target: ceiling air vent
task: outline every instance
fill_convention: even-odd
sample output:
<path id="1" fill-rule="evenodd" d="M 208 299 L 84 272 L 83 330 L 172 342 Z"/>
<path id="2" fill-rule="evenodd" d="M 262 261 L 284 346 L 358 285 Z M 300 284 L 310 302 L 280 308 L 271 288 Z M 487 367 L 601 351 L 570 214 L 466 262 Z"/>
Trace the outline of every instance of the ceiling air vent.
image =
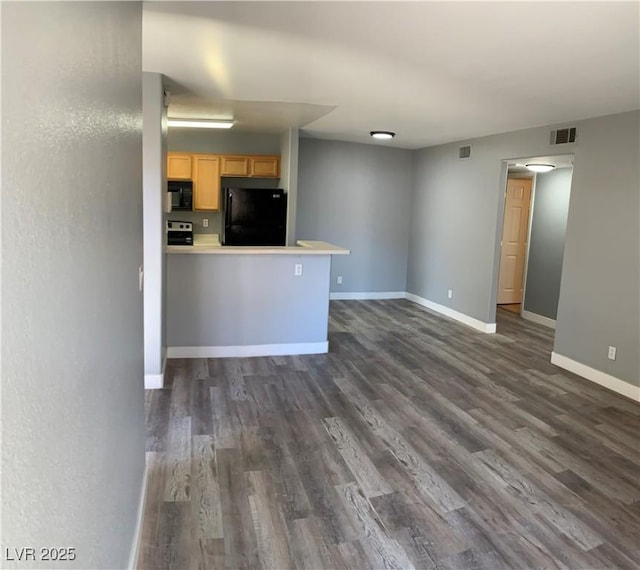
<path id="1" fill-rule="evenodd" d="M 570 128 L 565 128 L 551 131 L 550 142 L 551 145 L 564 144 L 571 143 L 575 142 L 576 138 L 576 130 L 575 126 Z"/>
<path id="2" fill-rule="evenodd" d="M 459 148 L 459 158 L 461 159 L 470 158 L 471 154 L 471 147 L 472 146 L 468 145 L 467 146 L 463 146 Z"/>

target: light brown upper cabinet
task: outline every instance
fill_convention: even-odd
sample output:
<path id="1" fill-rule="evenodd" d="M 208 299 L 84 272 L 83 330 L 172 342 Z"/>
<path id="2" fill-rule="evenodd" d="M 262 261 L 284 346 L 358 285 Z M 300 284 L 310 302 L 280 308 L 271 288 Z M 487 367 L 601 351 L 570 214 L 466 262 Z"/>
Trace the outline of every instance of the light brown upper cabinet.
<path id="1" fill-rule="evenodd" d="M 280 161 L 278 156 L 249 156 L 249 177 L 278 178 L 280 174 Z"/>
<path id="2" fill-rule="evenodd" d="M 192 180 L 192 155 L 179 153 L 169 153 L 167 157 L 167 178 L 171 180 L 181 179 Z"/>
<path id="3" fill-rule="evenodd" d="M 220 206 L 220 157 L 215 155 L 193 155 L 193 210 L 219 210 Z"/>
<path id="4" fill-rule="evenodd" d="M 193 154 L 170 152 L 167 156 L 167 179 L 172 180 L 193 180 L 193 210 L 218 210 L 220 206 L 220 198 L 221 176 L 238 177 L 273 178 L 280 178 L 280 157 L 276 155 L 235 155 Z"/>
<path id="5" fill-rule="evenodd" d="M 248 176 L 249 170 L 249 156 L 228 156 L 224 155 L 220 157 L 221 159 L 221 176 L 244 177 Z"/>

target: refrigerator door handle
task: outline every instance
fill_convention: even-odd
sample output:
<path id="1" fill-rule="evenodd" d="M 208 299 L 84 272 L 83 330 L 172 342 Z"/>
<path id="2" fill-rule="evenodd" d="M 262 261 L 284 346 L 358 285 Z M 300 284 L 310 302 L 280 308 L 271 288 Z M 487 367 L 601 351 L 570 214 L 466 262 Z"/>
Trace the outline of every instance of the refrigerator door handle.
<path id="1" fill-rule="evenodd" d="M 224 218 L 222 222 L 222 240 L 221 242 L 224 246 L 226 243 L 226 230 L 227 224 L 230 219 L 231 215 L 231 210 L 232 194 L 230 190 L 225 189 L 225 197 L 224 214 Z"/>
<path id="2" fill-rule="evenodd" d="M 225 211 L 225 221 L 230 221 L 232 212 L 232 192 L 228 190 L 227 197 L 227 201 Z"/>

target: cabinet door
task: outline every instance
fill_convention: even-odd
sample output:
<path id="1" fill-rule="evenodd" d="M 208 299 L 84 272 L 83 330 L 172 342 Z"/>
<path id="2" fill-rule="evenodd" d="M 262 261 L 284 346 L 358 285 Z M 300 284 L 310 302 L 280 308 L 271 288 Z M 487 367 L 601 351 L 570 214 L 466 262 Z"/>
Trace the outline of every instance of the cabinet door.
<path id="1" fill-rule="evenodd" d="M 175 153 L 169 153 L 167 157 L 167 178 L 172 180 L 181 179 L 192 180 L 192 155 Z"/>
<path id="2" fill-rule="evenodd" d="M 244 177 L 248 176 L 249 168 L 249 161 L 247 156 L 221 156 L 221 176 L 229 176 Z"/>
<path id="3" fill-rule="evenodd" d="M 274 178 L 278 178 L 280 174 L 279 163 L 279 157 L 275 156 L 258 156 L 254 157 L 249 157 L 249 176 L 253 177 Z"/>
<path id="4" fill-rule="evenodd" d="M 220 157 L 211 155 L 194 155 L 194 183 L 193 187 L 194 199 L 193 210 L 218 210 L 220 205 Z"/>

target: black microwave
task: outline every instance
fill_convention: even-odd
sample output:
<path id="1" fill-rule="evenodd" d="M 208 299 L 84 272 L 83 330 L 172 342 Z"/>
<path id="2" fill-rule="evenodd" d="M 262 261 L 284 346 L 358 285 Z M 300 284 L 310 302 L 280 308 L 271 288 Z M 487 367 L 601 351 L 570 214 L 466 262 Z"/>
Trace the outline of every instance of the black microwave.
<path id="1" fill-rule="evenodd" d="M 191 211 L 193 206 L 193 185 L 192 181 L 180 181 L 170 180 L 168 183 L 168 191 L 171 196 L 171 211 L 182 210 L 186 210 Z"/>

